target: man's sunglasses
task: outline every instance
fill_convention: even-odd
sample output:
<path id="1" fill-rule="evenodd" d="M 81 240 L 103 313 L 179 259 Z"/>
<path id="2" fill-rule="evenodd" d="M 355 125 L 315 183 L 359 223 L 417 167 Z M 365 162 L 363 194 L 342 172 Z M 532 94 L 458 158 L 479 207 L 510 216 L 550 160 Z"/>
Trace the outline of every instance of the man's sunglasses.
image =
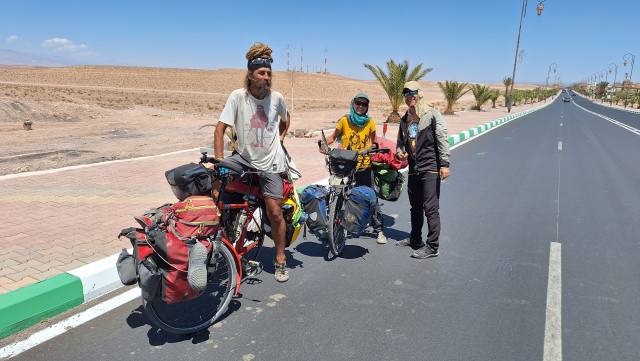
<path id="1" fill-rule="evenodd" d="M 355 100 L 354 103 L 354 104 L 359 106 L 368 107 L 369 103 L 367 102 L 363 102 Z"/>
<path id="2" fill-rule="evenodd" d="M 403 93 L 403 96 L 406 97 L 410 95 L 414 95 L 418 93 L 418 90 L 413 90 L 415 91 L 411 91 Z"/>

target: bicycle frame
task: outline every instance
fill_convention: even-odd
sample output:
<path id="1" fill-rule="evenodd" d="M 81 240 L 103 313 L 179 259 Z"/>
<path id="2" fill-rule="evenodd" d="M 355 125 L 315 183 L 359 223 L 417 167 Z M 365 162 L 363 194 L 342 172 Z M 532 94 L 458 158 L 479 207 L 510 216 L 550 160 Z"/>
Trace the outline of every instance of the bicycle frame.
<path id="1" fill-rule="evenodd" d="M 234 296 L 237 296 L 243 278 L 244 272 L 242 261 L 242 257 L 259 244 L 259 242 L 255 242 L 248 247 L 245 247 L 245 242 L 248 226 L 252 221 L 257 225 L 259 234 L 264 234 L 260 224 L 254 215 L 254 210 L 260 207 L 260 199 L 253 199 L 252 192 L 254 187 L 253 180 L 255 174 L 260 174 L 260 172 L 244 172 L 239 176 L 249 175 L 247 191 L 247 196 L 243 203 L 237 204 L 227 204 L 221 201 L 225 193 L 225 189 L 231 180 L 228 176 L 218 177 L 222 183 L 216 204 L 220 212 L 229 212 L 233 210 L 245 210 L 247 213 L 247 220 L 238 239 L 232 242 L 229 239 L 233 239 L 227 235 L 225 230 L 229 224 L 220 224 L 218 230 L 221 242 L 225 244 L 231 252 L 233 256 L 237 272 Z M 229 218 L 226 222 L 230 222 L 232 227 L 235 221 Z M 201 163 L 208 160 L 205 153 Z"/>

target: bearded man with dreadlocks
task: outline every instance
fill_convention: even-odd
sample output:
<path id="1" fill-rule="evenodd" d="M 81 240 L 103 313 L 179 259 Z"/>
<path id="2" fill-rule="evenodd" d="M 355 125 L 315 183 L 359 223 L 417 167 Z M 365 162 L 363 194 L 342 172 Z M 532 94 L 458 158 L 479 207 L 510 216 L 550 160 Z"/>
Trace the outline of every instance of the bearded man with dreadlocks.
<path id="1" fill-rule="evenodd" d="M 227 126 L 235 127 L 237 139 L 237 153 L 225 160 L 227 162 L 266 172 L 266 176 L 258 178 L 263 192 L 266 205 L 266 212 L 272 228 L 272 237 L 275 243 L 276 255 L 274 259 L 275 279 L 280 282 L 285 282 L 290 278 L 286 263 L 285 246 L 286 225 L 282 213 L 281 202 L 283 198 L 283 181 L 282 174 L 286 169 L 285 152 L 282 143 L 290 123 L 290 119 L 283 94 L 271 90 L 272 74 L 271 65 L 273 61 L 271 48 L 261 43 L 255 43 L 246 55 L 248 69 L 244 81 L 244 88 L 238 89 L 232 92 L 220 116 L 220 120 L 217 124 L 214 136 L 215 158 L 223 159 L 223 138 Z"/>

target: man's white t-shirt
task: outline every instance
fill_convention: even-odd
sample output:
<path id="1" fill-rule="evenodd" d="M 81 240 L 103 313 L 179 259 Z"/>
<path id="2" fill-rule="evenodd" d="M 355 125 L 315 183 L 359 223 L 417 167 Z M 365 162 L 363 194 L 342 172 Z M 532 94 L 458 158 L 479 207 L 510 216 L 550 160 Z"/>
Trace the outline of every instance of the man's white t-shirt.
<path id="1" fill-rule="evenodd" d="M 285 100 L 281 93 L 271 90 L 270 95 L 261 100 L 256 98 L 244 89 L 238 89 L 232 92 L 220 116 L 220 121 L 228 125 L 235 127 L 238 145 L 237 152 L 254 168 L 271 173 L 277 173 L 285 171 L 285 154 L 280 142 L 279 123 L 278 115 L 284 123 L 287 118 L 287 112 Z"/>

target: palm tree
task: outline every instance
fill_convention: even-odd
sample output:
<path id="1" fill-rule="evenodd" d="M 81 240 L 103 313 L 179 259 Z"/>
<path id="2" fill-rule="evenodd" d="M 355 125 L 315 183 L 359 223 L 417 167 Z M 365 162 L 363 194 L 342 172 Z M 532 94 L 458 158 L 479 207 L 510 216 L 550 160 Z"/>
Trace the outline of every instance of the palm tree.
<path id="1" fill-rule="evenodd" d="M 503 91 L 505 92 L 501 92 L 501 94 L 504 98 L 504 103 L 506 107 L 508 104 L 509 95 L 509 91 L 507 90 Z M 514 93 L 514 100 L 513 98 L 514 106 L 516 102 L 515 99 L 515 91 Z"/>
<path id="2" fill-rule="evenodd" d="M 507 77 L 503 78 L 503 84 L 504 84 L 506 89 L 506 93 L 509 93 L 509 87 L 511 86 L 512 82 L 512 78 L 510 77 Z M 505 99 L 505 104 L 507 104 L 508 100 L 508 94 L 507 97 Z"/>
<path id="3" fill-rule="evenodd" d="M 464 91 L 464 89 L 469 83 L 459 83 L 456 81 L 446 81 L 444 86 L 440 81 L 438 84 L 445 97 L 447 103 L 447 107 L 443 114 L 450 115 L 454 114 L 452 107 L 462 96 L 466 94 L 469 90 Z"/>
<path id="4" fill-rule="evenodd" d="M 601 99 L 602 98 L 603 98 L 606 93 L 607 89 L 607 87 L 609 83 L 605 81 L 603 81 L 598 84 L 597 93 Z"/>
<path id="5" fill-rule="evenodd" d="M 369 69 L 380 83 L 387 94 L 391 103 L 392 111 L 387 119 L 387 122 L 395 123 L 399 123 L 401 119 L 398 110 L 404 99 L 402 92 L 405 83 L 411 81 L 417 81 L 433 70 L 432 68 L 422 69 L 422 63 L 417 66 L 409 72 L 409 64 L 407 59 L 400 63 L 396 63 L 391 59 L 386 64 L 388 72 L 387 74 L 379 66 L 375 66 L 368 64 L 364 64 L 365 68 Z"/>
<path id="6" fill-rule="evenodd" d="M 501 94 L 501 92 L 497 89 L 492 89 L 491 92 L 490 100 L 492 101 L 492 108 L 496 108 L 496 103 Z"/>
<path id="7" fill-rule="evenodd" d="M 514 89 L 514 91 L 513 95 L 514 99 L 513 98 L 514 105 L 517 104 L 521 104 L 523 99 L 524 99 L 524 95 L 523 91 L 516 89 Z"/>
<path id="8" fill-rule="evenodd" d="M 533 102 L 537 102 L 541 100 L 541 90 L 540 88 L 536 88 L 532 90 L 532 94 Z"/>
<path id="9" fill-rule="evenodd" d="M 476 105 L 474 109 L 479 111 L 481 110 L 481 106 L 489 100 L 491 96 L 491 90 L 489 86 L 484 86 L 479 84 L 475 84 L 475 86 L 470 86 L 470 90 L 471 90 L 476 100 Z"/>

